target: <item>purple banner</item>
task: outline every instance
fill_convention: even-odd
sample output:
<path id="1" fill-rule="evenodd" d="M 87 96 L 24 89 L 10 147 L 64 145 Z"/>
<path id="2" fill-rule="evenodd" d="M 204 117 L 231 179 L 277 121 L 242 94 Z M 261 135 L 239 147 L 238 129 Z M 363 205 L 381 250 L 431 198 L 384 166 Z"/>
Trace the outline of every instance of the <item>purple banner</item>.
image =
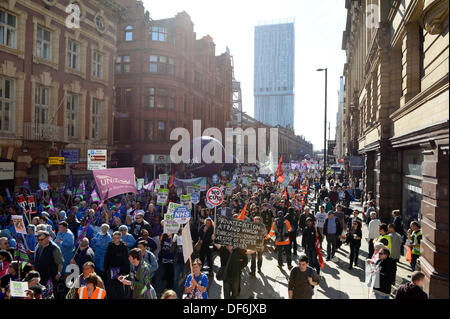
<path id="1" fill-rule="evenodd" d="M 133 193 L 137 193 L 135 186 L 135 179 L 134 168 L 114 168 L 112 169 L 108 169 L 92 170 L 94 178 L 99 191 L 99 195 L 102 200 L 105 200 L 118 195 L 131 192 Z"/>

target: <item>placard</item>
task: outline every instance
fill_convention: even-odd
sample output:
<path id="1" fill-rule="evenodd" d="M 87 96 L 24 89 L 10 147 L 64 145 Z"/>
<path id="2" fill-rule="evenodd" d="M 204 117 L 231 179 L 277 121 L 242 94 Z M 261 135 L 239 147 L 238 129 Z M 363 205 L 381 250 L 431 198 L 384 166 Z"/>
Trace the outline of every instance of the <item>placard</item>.
<path id="1" fill-rule="evenodd" d="M 187 207 L 191 209 L 192 207 L 191 198 L 191 194 L 186 194 L 188 195 L 181 195 L 180 198 L 180 202 L 182 205 Z"/>
<path id="2" fill-rule="evenodd" d="M 28 282 L 26 282 L 14 281 L 10 280 L 10 286 L 9 284 L 10 290 L 10 296 L 13 297 L 27 297 L 27 295 L 25 291 L 28 290 Z"/>
<path id="3" fill-rule="evenodd" d="M 185 224 L 190 221 L 189 220 L 191 217 L 191 213 L 188 207 L 184 206 L 179 206 L 174 210 L 173 217 L 176 222 L 180 224 Z"/>
<path id="4" fill-rule="evenodd" d="M 200 197 L 198 193 L 192 193 L 191 196 L 191 200 L 192 204 L 198 204 L 200 201 Z"/>
<path id="5" fill-rule="evenodd" d="M 168 197 L 169 190 L 167 189 L 158 189 L 157 198 L 157 204 L 160 205 L 165 205 L 167 201 Z"/>
<path id="6" fill-rule="evenodd" d="M 222 245 L 231 245 L 233 248 L 238 247 L 242 249 L 248 249 L 255 250 L 263 246 L 265 237 L 266 229 L 263 223 L 254 223 L 230 218 L 217 214 L 216 218 L 217 218 L 215 230 L 215 242 Z"/>
<path id="7" fill-rule="evenodd" d="M 145 181 L 142 177 L 142 179 L 137 179 L 136 184 L 136 188 L 137 190 L 141 190 L 143 188 L 144 182 Z"/>
<path id="8" fill-rule="evenodd" d="M 216 206 L 220 205 L 223 201 L 223 194 L 219 187 L 212 187 L 207 191 L 207 195 L 206 198 L 209 203 L 214 206 Z"/>
<path id="9" fill-rule="evenodd" d="M 174 219 L 174 218 L 173 214 L 169 213 L 165 214 L 164 215 L 164 233 L 169 234 L 174 234 L 178 233 L 180 226 Z"/>
<path id="10" fill-rule="evenodd" d="M 162 185 L 166 185 L 167 187 L 168 183 L 168 174 L 159 174 L 159 183 Z"/>
<path id="11" fill-rule="evenodd" d="M 11 216 L 16 233 L 25 234 L 27 234 L 24 223 L 22 215 L 11 215 Z"/>

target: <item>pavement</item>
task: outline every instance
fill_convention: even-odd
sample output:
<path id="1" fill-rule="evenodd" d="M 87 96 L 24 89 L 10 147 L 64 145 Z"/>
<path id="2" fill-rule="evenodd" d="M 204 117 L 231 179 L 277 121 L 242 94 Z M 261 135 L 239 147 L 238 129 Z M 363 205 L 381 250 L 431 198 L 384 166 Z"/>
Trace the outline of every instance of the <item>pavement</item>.
<path id="1" fill-rule="evenodd" d="M 368 255 L 368 245 L 367 241 L 363 239 L 360 251 L 358 266 L 349 271 L 349 246 L 343 244 L 336 254 L 335 258 L 330 261 L 326 261 L 326 253 L 323 251 L 325 265 L 320 274 L 320 281 L 319 285 L 315 287 L 314 292 L 313 299 L 374 299 L 373 295 L 369 297 L 369 290 L 365 283 L 365 270 L 361 267 Z M 250 277 L 250 257 L 247 267 L 242 270 L 240 299 L 288 299 L 288 281 L 290 272 L 285 262 L 282 270 L 278 268 L 277 257 L 272 247 L 268 246 L 268 251 L 263 254 L 263 258 L 262 273 L 256 272 L 256 277 Z M 408 277 L 411 273 L 410 267 L 404 256 L 402 256 L 398 265 L 396 283 L 392 289 L 391 298 L 395 295 L 396 288 L 401 284 L 409 281 Z M 223 299 L 222 281 L 218 281 L 209 276 L 210 282 L 208 293 L 210 299 Z M 220 259 L 217 255 L 214 259 L 214 269 L 216 273 L 220 266 Z M 362 210 L 361 204 L 352 201 L 351 208 Z M 367 236 L 368 231 L 365 223 L 363 223 L 363 238 Z M 293 256 L 293 265 L 298 265 L 298 256 Z M 297 243 L 301 243 L 301 236 L 298 236 Z M 326 238 L 322 244 L 326 249 Z M 297 252 L 301 252 L 300 246 Z"/>

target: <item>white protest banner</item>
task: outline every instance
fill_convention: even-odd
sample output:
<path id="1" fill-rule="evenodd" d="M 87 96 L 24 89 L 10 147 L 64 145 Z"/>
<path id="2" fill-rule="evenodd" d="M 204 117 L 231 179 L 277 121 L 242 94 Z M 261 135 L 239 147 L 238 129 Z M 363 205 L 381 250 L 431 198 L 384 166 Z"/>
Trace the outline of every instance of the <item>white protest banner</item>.
<path id="1" fill-rule="evenodd" d="M 293 194 L 294 193 L 294 189 L 293 186 L 289 185 L 287 188 L 287 190 L 289 194 Z"/>
<path id="2" fill-rule="evenodd" d="M 192 207 L 191 198 L 191 194 L 186 194 L 188 195 L 181 195 L 180 197 L 180 201 L 182 205 L 187 207 L 191 209 Z"/>
<path id="3" fill-rule="evenodd" d="M 191 235 L 190 230 L 190 226 L 191 225 L 187 224 L 183 227 L 182 234 L 182 244 L 184 261 L 187 262 L 190 258 L 190 257 L 193 252 L 192 238 Z"/>
<path id="4" fill-rule="evenodd" d="M 10 296 L 13 297 L 27 297 L 27 295 L 25 291 L 28 290 L 28 282 L 24 282 L 14 281 L 10 280 Z"/>
<path id="5" fill-rule="evenodd" d="M 191 194 L 195 192 L 195 190 L 193 186 L 187 186 L 186 189 L 187 194 Z"/>
<path id="6" fill-rule="evenodd" d="M 173 217 L 176 222 L 180 224 L 184 224 L 188 222 L 191 217 L 191 214 L 189 208 L 184 206 L 180 206 L 176 208 L 173 214 Z"/>
<path id="7" fill-rule="evenodd" d="M 195 184 L 191 186 L 193 187 L 195 193 L 201 194 L 200 193 L 201 189 L 202 191 L 202 186 L 200 185 Z"/>
<path id="8" fill-rule="evenodd" d="M 212 177 L 212 180 L 213 184 L 217 184 L 217 183 L 219 179 L 218 175 L 216 174 L 215 173 Z"/>
<path id="9" fill-rule="evenodd" d="M 27 234 L 24 223 L 22 215 L 11 215 L 11 219 L 12 218 L 16 233 L 25 234 Z"/>
<path id="10" fill-rule="evenodd" d="M 160 205 L 165 205 L 167 201 L 168 197 L 169 190 L 167 189 L 159 189 L 157 194 L 157 204 Z"/>
<path id="11" fill-rule="evenodd" d="M 164 214 L 164 233 L 169 234 L 177 234 L 180 227 L 180 223 L 179 225 L 174 218 L 173 214 L 167 213 L 168 214 Z"/>
<path id="12" fill-rule="evenodd" d="M 257 180 L 260 185 L 264 185 L 265 184 L 265 180 L 261 177 L 257 177 L 259 178 Z"/>

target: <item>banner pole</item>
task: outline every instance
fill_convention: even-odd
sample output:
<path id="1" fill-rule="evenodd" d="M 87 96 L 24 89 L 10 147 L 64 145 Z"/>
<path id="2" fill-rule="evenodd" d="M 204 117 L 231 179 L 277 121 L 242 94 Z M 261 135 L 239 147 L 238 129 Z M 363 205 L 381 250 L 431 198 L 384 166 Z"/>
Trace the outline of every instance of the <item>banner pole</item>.
<path id="1" fill-rule="evenodd" d="M 26 241 L 25 237 L 23 233 L 21 233 L 25 246 L 28 252 L 29 248 Z"/>

